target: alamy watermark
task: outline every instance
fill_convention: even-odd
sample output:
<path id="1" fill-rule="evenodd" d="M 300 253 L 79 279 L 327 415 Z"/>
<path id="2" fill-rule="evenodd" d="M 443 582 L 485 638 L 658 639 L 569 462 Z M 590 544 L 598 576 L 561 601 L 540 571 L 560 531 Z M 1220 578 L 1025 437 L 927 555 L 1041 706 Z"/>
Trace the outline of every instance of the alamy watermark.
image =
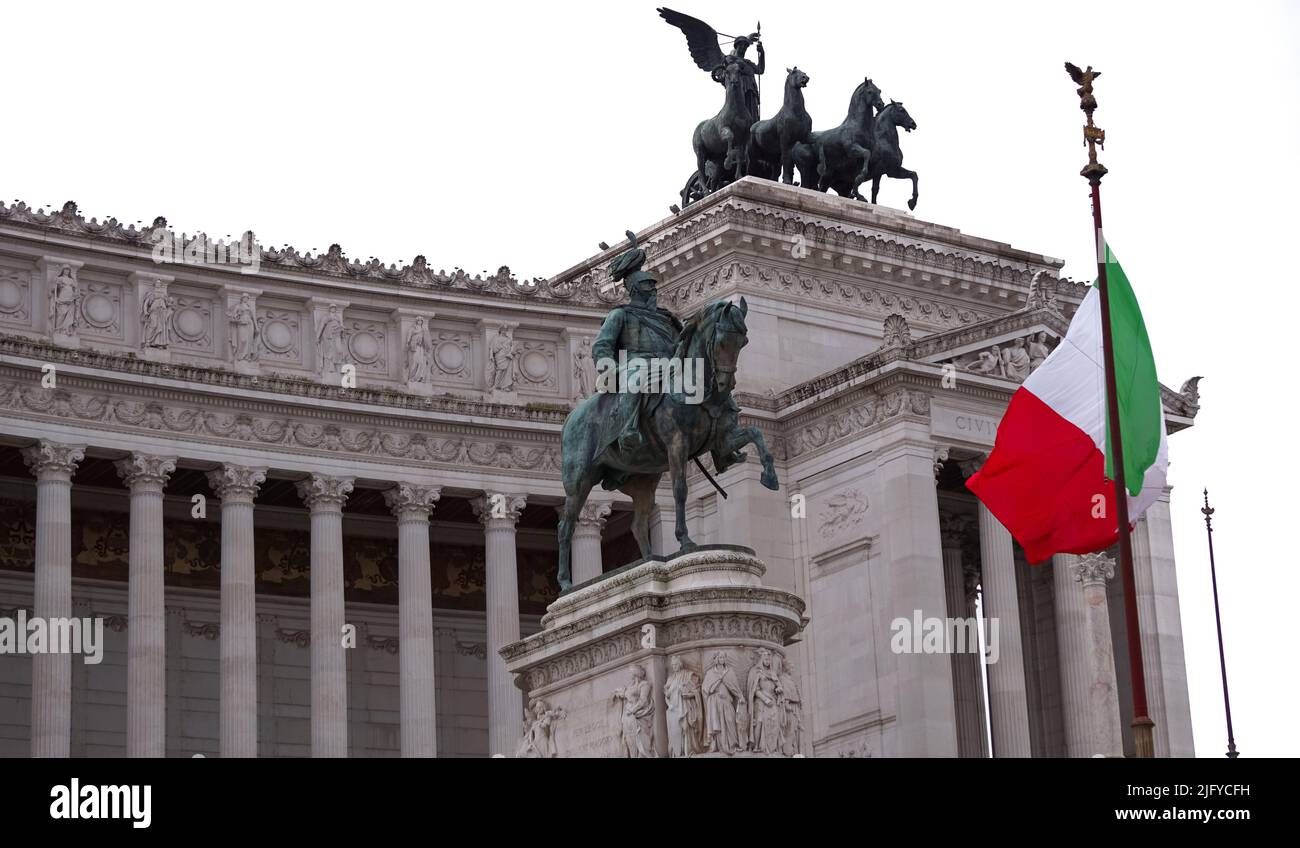
<path id="1" fill-rule="evenodd" d="M 152 257 L 155 263 L 164 263 L 203 266 L 235 266 L 243 274 L 256 274 L 260 270 L 261 250 L 252 233 L 247 231 L 240 239 L 234 241 L 214 240 L 201 233 L 189 239 L 183 233 L 178 237 L 166 230 L 154 232 Z"/>
<path id="2" fill-rule="evenodd" d="M 596 392 L 642 394 L 665 393 L 682 395 L 687 404 L 702 404 L 704 397 L 704 360 L 698 357 L 629 357 L 625 350 L 619 350 L 617 360 L 604 356 L 596 362 L 597 376 L 595 386 Z"/>
<path id="3" fill-rule="evenodd" d="M 84 664 L 96 665 L 103 661 L 103 640 L 104 622 L 102 618 L 28 617 L 25 609 L 19 608 L 14 618 L 0 617 L 0 654 L 82 654 Z"/>
<path id="4" fill-rule="evenodd" d="M 992 664 L 997 662 L 1000 654 L 999 645 L 999 620 L 995 618 L 954 618 L 924 617 L 922 610 L 914 610 L 911 618 L 897 617 L 891 623 L 891 648 L 896 655 L 906 653 L 943 654 L 966 653 L 979 654 L 983 643 L 986 662 Z M 980 626 L 981 619 L 986 627 L 981 639 Z"/>

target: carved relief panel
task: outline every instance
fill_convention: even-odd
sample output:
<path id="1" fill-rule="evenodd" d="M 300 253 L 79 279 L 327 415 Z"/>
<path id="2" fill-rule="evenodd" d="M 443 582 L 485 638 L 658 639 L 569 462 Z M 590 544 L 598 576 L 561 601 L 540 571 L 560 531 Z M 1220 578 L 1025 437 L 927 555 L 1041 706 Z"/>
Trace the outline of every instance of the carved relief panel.
<path id="1" fill-rule="evenodd" d="M 515 361 L 515 389 L 521 392 L 554 395 L 559 393 L 559 371 L 557 361 L 557 344 L 555 340 L 539 338 L 518 331 L 515 335 L 516 344 Z"/>
<path id="2" fill-rule="evenodd" d="M 473 363 L 474 330 L 471 326 L 435 322 L 431 328 L 432 376 L 434 382 L 470 386 L 474 386 Z"/>
<path id="3" fill-rule="evenodd" d="M 216 353 L 214 318 L 215 302 L 212 296 L 199 290 L 183 288 L 173 284 L 169 289 L 169 293 L 174 299 L 171 320 L 171 337 L 173 349 L 188 352 L 211 354 Z"/>
<path id="4" fill-rule="evenodd" d="M 4 267 L 0 267 L 0 322 L 28 328 L 33 325 L 33 313 L 31 303 L 31 289 L 32 275 L 31 271 Z"/>
<path id="5" fill-rule="evenodd" d="M 302 330 L 303 316 L 300 308 L 260 297 L 257 302 L 257 319 L 261 361 L 299 367 L 303 363 L 303 353 Z"/>
<path id="6" fill-rule="evenodd" d="M 344 322 L 346 330 L 346 343 L 350 361 L 355 364 L 358 372 L 384 377 L 389 376 L 389 325 L 387 317 L 362 314 L 358 315 L 350 310 Z"/>

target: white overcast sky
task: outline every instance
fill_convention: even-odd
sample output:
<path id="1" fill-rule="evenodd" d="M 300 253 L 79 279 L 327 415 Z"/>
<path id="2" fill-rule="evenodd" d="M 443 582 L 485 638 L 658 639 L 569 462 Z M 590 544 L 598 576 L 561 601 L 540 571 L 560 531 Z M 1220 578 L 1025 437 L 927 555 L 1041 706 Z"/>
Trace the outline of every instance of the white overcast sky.
<path id="1" fill-rule="evenodd" d="M 770 67 L 764 90 L 764 117 L 778 109 L 784 68 L 796 64 L 811 75 L 806 102 L 818 129 L 840 123 L 853 87 L 867 74 L 910 110 L 919 130 L 902 138 L 907 165 L 921 174 L 918 217 L 1065 259 L 1068 276 L 1091 280 L 1093 255 L 1078 102 L 1062 61 L 1099 67 L 1097 122 L 1108 131 L 1104 193 L 1107 234 L 1141 298 L 1162 381 L 1175 389 L 1194 374 L 1205 375 L 1197 427 L 1171 439 L 1175 539 L 1196 742 L 1201 756 L 1221 756 L 1225 737 L 1200 490 L 1208 485 L 1216 509 L 1217 556 L 1237 739 L 1244 756 L 1300 755 L 1296 639 L 1300 557 L 1289 435 L 1296 424 L 1294 337 L 1300 317 L 1295 256 L 1300 179 L 1300 4 L 1279 2 L 867 3 L 670 1 L 727 33 L 749 32 L 760 19 Z M 161 213 L 179 230 L 222 236 L 253 228 L 264 243 L 319 251 L 338 241 L 350 256 L 403 263 L 422 252 L 434 268 L 492 270 L 506 263 L 521 277 L 549 276 L 664 215 L 693 166 L 690 131 L 720 106 L 720 88 L 690 61 L 683 37 L 657 17 L 653 2 L 235 3 L 154 7 L 66 2 L 6 4 L 0 36 L 6 83 L 0 96 L 0 197 L 48 207 L 74 198 L 88 216 L 148 222 Z M 880 201 L 901 208 L 908 195 L 906 183 L 885 181 Z"/>

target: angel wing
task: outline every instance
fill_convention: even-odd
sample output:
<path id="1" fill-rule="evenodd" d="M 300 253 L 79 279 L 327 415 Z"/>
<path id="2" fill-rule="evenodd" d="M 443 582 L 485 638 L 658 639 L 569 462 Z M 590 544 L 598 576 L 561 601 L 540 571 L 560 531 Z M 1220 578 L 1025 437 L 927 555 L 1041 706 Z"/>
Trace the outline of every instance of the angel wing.
<path id="1" fill-rule="evenodd" d="M 1071 77 L 1076 84 L 1082 85 L 1084 81 L 1084 72 L 1077 66 L 1067 61 L 1064 66 Z"/>
<path id="2" fill-rule="evenodd" d="M 724 56 L 719 44 L 717 32 L 705 22 L 691 16 L 666 8 L 658 8 L 659 15 L 668 23 L 680 29 L 686 37 L 691 55 L 697 66 L 703 70 L 710 72 L 724 64 Z"/>

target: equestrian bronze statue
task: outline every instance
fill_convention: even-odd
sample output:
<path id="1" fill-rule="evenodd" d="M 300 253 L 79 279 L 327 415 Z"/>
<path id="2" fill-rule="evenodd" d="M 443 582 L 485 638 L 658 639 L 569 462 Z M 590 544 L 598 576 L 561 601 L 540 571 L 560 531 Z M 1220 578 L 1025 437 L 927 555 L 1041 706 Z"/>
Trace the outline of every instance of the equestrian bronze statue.
<path id="1" fill-rule="evenodd" d="M 675 536 L 683 551 L 695 548 L 686 526 L 687 464 L 707 453 L 718 473 L 746 459 L 740 448 L 753 443 L 762 464 L 761 484 L 775 491 L 779 484 L 772 456 L 758 428 L 739 425 L 739 407 L 733 397 L 739 353 L 748 341 L 746 324 L 747 302 L 712 301 L 683 324 L 668 310 L 656 305 L 657 280 L 642 268 L 647 255 L 630 232 L 631 246 L 610 264 L 610 277 L 626 286 L 631 301 L 609 311 L 592 349 L 598 370 L 597 391 L 578 405 L 568 417 L 562 431 L 562 477 L 566 497 L 559 525 L 559 582 L 562 590 L 571 588 L 571 539 L 581 510 L 594 486 L 620 491 L 632 497 L 634 512 L 632 530 L 643 557 L 651 556 L 649 522 L 658 485 L 664 473 L 670 473 L 676 509 Z"/>

